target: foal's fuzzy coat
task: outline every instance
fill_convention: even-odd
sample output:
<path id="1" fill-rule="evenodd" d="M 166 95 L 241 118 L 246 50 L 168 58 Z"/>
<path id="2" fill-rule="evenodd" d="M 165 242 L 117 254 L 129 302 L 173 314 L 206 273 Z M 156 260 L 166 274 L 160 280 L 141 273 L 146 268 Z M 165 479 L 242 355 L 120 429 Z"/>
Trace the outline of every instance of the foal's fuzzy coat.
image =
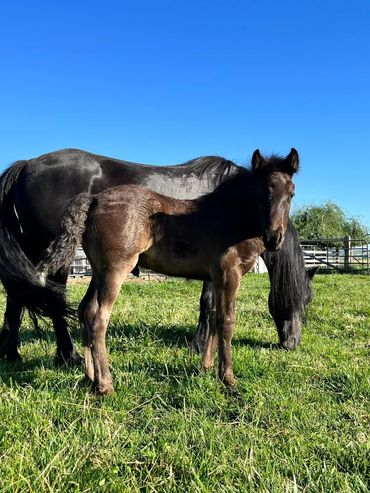
<path id="1" fill-rule="evenodd" d="M 251 269 L 257 256 L 267 248 L 275 250 L 281 246 L 287 226 L 291 198 L 294 192 L 292 177 L 298 167 L 298 154 L 293 148 L 286 159 L 274 157 L 267 161 L 256 150 L 252 160 L 253 171 L 242 169 L 237 174 L 221 184 L 214 192 L 195 200 L 175 200 L 139 186 L 127 185 L 105 191 L 92 198 L 86 194 L 79 196 L 66 211 L 63 222 L 63 232 L 50 246 L 39 266 L 41 272 L 50 273 L 69 262 L 77 244 L 81 240 L 93 271 L 93 276 L 87 292 L 79 307 L 79 316 L 82 328 L 87 376 L 93 381 L 99 393 L 106 394 L 113 390 L 105 345 L 105 336 L 112 308 L 123 281 L 137 264 L 165 274 L 212 281 L 215 294 L 216 312 L 216 328 L 209 337 L 203 355 L 203 368 L 213 367 L 215 350 L 218 342 L 219 360 L 219 377 L 227 385 L 234 384 L 231 356 L 231 342 L 235 317 L 235 300 L 241 276 Z"/>

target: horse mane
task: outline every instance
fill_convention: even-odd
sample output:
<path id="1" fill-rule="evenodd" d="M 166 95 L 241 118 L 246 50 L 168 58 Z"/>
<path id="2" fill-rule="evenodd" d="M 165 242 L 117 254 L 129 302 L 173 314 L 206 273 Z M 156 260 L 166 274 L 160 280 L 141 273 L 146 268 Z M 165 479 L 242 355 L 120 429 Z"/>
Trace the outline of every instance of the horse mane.
<path id="1" fill-rule="evenodd" d="M 209 174 L 214 173 L 216 177 L 216 182 L 219 183 L 241 167 L 231 161 L 221 157 L 217 156 L 203 156 L 188 161 L 181 165 L 180 166 L 192 167 L 195 174 L 199 179 L 203 178 L 205 174 Z"/>
<path id="2" fill-rule="evenodd" d="M 266 160 L 264 160 L 260 165 L 261 169 L 261 171 L 266 172 L 281 171 L 282 169 L 282 164 L 285 160 L 285 157 L 282 156 L 278 154 L 273 154 L 264 159 Z"/>
<path id="3" fill-rule="evenodd" d="M 303 315 L 306 306 L 311 301 L 312 295 L 311 289 L 306 270 L 298 234 L 290 220 L 282 248 L 277 252 L 272 252 L 264 251 L 263 258 L 268 268 L 271 283 L 270 302 L 273 308 L 279 307 L 282 312 L 281 315 L 290 318 L 293 312 L 297 311 Z"/>
<path id="4" fill-rule="evenodd" d="M 237 166 L 232 162 L 220 157 L 212 156 L 202 157 L 186 163 L 186 165 L 194 166 L 200 178 L 205 172 L 209 173 L 214 167 L 214 173 L 218 173 L 218 186 L 211 192 L 198 199 L 201 203 L 208 200 L 212 201 L 213 197 L 227 199 L 231 197 L 237 197 L 239 192 L 243 191 L 242 196 L 246 197 L 246 187 L 253 187 L 255 178 L 261 173 L 268 174 L 276 171 L 280 172 L 285 169 L 283 168 L 287 158 L 274 154 L 268 157 L 265 157 L 263 163 L 259 169 L 255 171 L 250 167 Z"/>

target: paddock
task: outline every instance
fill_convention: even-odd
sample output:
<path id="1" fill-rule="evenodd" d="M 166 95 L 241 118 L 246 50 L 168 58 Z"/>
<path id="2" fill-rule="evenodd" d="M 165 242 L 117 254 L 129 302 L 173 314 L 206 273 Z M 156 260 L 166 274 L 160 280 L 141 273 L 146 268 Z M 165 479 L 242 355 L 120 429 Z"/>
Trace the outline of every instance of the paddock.
<path id="1" fill-rule="evenodd" d="M 303 329 L 301 346 L 293 353 L 278 349 L 276 329 L 267 309 L 268 276 L 249 274 L 243 278 L 237 304 L 236 332 L 233 353 L 238 384 L 236 390 L 229 391 L 220 386 L 214 373 L 199 375 L 200 357 L 188 353 L 187 344 L 196 331 L 200 282 L 167 279 L 162 282 L 125 283 L 115 306 L 107 340 L 116 387 L 116 393 L 103 399 L 93 395 L 84 381 L 82 368 L 58 368 L 54 366 L 55 342 L 51 325 L 43 321 L 44 337 L 41 341 L 28 319 L 23 322 L 20 351 L 24 361 L 13 366 L 0 360 L 0 491 L 192 491 L 197 492 L 216 491 L 221 483 L 225 491 L 339 491 L 366 492 L 368 487 L 369 401 L 368 369 L 370 316 L 369 301 L 370 277 L 358 275 L 317 275 L 313 280 L 314 299 L 309 309 L 307 323 Z M 78 302 L 87 285 L 76 283 L 69 286 L 69 296 Z M 77 325 L 72 333 L 81 350 L 81 339 Z M 2 291 L 0 308 L 4 311 L 5 299 Z"/>

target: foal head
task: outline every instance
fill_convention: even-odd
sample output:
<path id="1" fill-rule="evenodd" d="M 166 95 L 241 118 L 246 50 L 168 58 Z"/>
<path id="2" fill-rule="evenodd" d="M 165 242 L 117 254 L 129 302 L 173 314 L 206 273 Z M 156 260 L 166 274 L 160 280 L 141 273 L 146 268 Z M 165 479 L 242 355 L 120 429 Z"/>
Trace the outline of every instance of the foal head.
<path id="1" fill-rule="evenodd" d="M 261 155 L 258 149 L 254 152 L 252 159 L 252 168 L 257 178 L 258 184 L 258 201 L 262 218 L 263 230 L 263 239 L 266 250 L 275 251 L 279 250 L 283 242 L 288 225 L 290 208 L 295 188 L 292 179 L 293 174 L 298 171 L 299 162 L 298 153 L 293 147 L 289 155 L 284 158 L 273 156 L 266 158 Z"/>

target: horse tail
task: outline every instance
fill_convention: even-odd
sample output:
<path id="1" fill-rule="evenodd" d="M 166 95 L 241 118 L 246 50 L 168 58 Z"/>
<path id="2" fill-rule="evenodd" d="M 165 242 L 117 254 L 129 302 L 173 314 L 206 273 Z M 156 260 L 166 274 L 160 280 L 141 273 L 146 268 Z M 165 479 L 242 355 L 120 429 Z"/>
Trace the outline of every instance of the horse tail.
<path id="1" fill-rule="evenodd" d="M 34 281 L 36 277 L 34 265 L 24 251 L 18 239 L 23 233 L 13 199 L 13 189 L 27 165 L 29 161 L 18 161 L 4 171 L 0 177 L 0 278 L 7 293 L 11 298 L 32 311 L 33 304 L 31 299 L 28 303 L 26 285 L 30 282 Z"/>
<path id="2" fill-rule="evenodd" d="M 35 265 L 28 257 L 22 247 L 18 238 L 21 238 L 22 231 L 18 216 L 13 199 L 13 189 L 29 161 L 18 161 L 4 171 L 0 178 L 0 278 L 9 297 L 29 310 L 31 314 L 53 317 L 59 315 L 70 317 L 75 317 L 75 311 L 65 301 L 65 288 L 54 283 L 43 281 Z"/>
<path id="3" fill-rule="evenodd" d="M 39 271 L 42 278 L 50 274 L 56 273 L 59 269 L 67 267 L 72 263 L 77 246 L 81 243 L 82 237 L 85 230 L 85 223 L 93 197 L 88 193 L 81 193 L 71 201 L 64 213 L 61 220 L 61 231 L 59 235 L 41 255 L 41 259 L 37 266 L 37 270 Z"/>

